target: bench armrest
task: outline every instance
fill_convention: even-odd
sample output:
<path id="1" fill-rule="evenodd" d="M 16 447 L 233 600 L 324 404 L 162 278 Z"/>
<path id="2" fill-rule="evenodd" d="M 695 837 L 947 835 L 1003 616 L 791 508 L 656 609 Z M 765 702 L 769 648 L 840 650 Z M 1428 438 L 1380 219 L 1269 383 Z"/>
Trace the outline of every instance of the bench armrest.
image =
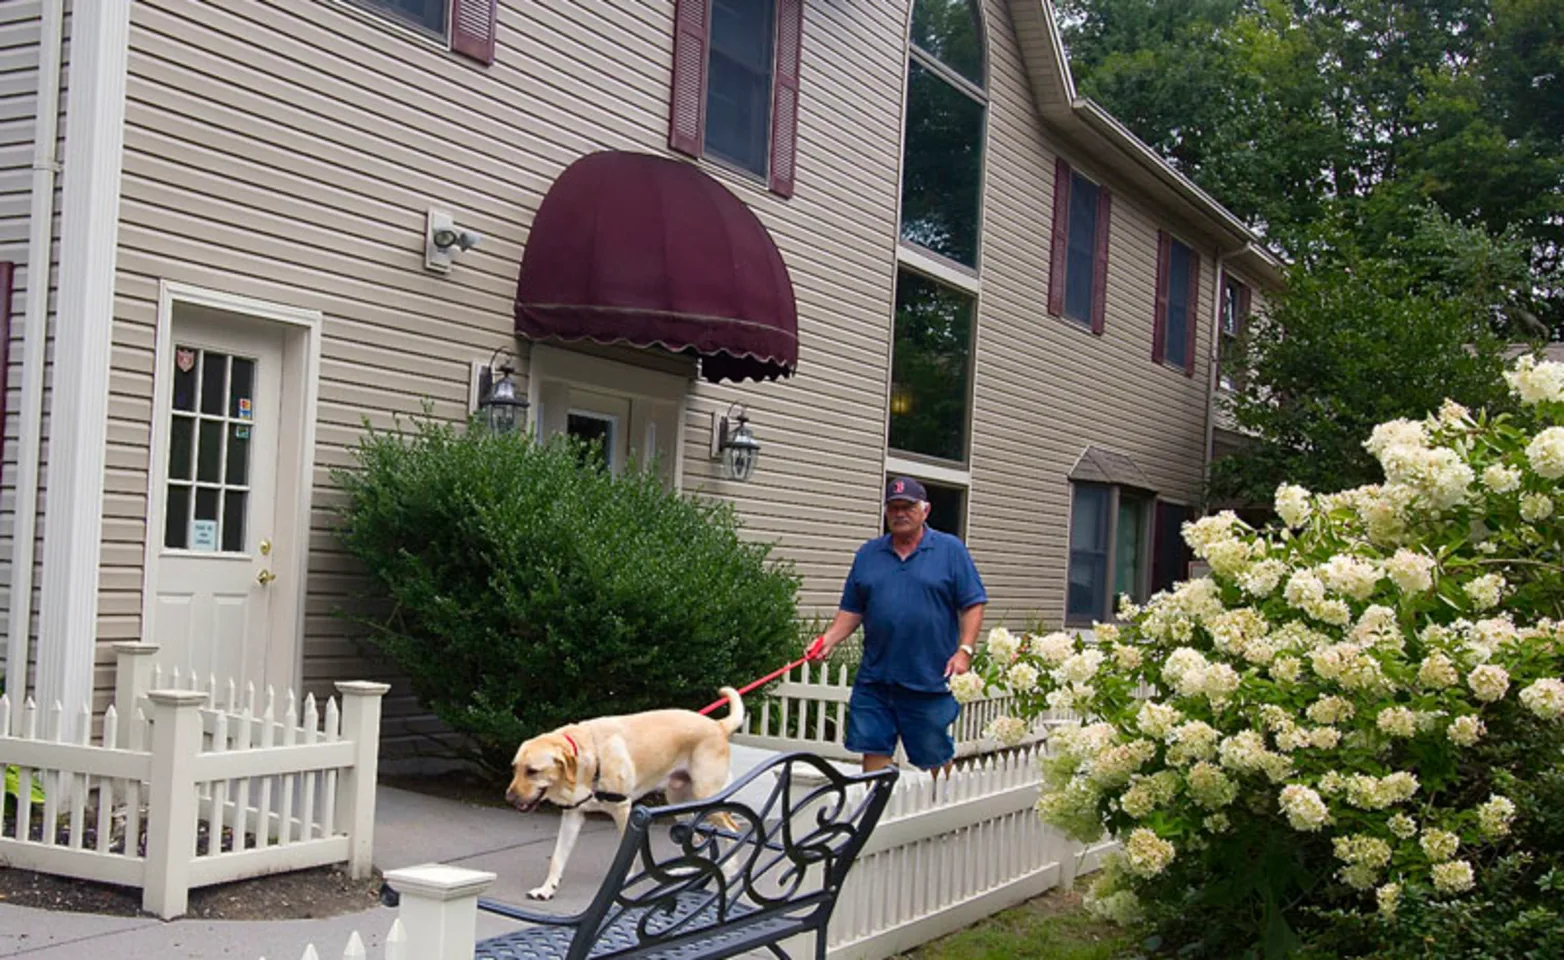
<path id="1" fill-rule="evenodd" d="M 580 912 L 569 915 L 562 915 L 528 911 L 505 903 L 480 897 L 477 901 L 477 909 L 523 922 L 556 926 L 576 926 L 580 924 L 584 914 Z"/>

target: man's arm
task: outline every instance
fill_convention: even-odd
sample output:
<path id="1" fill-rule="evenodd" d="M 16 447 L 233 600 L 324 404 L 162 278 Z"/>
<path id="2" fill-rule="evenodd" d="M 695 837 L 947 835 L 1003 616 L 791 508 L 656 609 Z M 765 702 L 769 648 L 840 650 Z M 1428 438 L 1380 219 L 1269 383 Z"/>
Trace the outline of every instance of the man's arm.
<path id="1" fill-rule="evenodd" d="M 976 650 L 977 640 L 981 628 L 985 604 L 977 603 L 963 610 L 959 616 L 960 637 L 959 644 Z M 945 670 L 946 677 L 967 672 L 971 665 L 971 658 L 964 650 L 958 649 L 948 661 Z"/>

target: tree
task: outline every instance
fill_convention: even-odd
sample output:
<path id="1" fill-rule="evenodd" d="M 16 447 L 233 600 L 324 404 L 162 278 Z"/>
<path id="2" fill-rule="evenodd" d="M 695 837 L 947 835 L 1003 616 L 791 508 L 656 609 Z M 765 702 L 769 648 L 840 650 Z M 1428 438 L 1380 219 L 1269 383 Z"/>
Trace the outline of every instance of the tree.
<path id="1" fill-rule="evenodd" d="M 1528 273 L 1524 241 L 1496 241 L 1480 228 L 1460 226 L 1435 210 L 1424 210 L 1400 259 L 1360 254 L 1346 232 L 1323 230 L 1291 272 L 1289 293 L 1247 331 L 1236 361 L 1246 372 L 1248 388 L 1228 401 L 1239 428 L 1253 437 L 1245 453 L 1217 460 L 1212 469 L 1213 497 L 1268 504 L 1278 484 L 1291 481 L 1319 491 L 1334 491 L 1379 481 L 1379 466 L 1361 443 L 1375 424 L 1436 409 L 1447 396 L 1470 407 L 1504 408 L 1503 360 L 1508 339 L 1496 335 L 1494 319 L 1514 284 Z"/>

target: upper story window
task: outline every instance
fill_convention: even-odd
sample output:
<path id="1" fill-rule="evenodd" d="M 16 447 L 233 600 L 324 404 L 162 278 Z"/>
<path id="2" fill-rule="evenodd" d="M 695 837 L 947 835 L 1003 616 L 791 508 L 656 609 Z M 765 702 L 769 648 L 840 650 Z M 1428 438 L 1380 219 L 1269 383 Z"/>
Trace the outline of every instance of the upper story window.
<path id="1" fill-rule="evenodd" d="M 676 30 L 670 111 L 670 148 L 693 156 L 708 158 L 766 180 L 771 190 L 790 197 L 794 182 L 803 0 L 677 0 L 675 16 Z"/>
<path id="2" fill-rule="evenodd" d="M 980 15 L 971 0 L 915 0 L 909 52 L 902 186 L 901 237 L 907 241 L 964 266 L 976 268 L 981 214 L 983 146 L 986 113 L 985 58 Z"/>
<path id="3" fill-rule="evenodd" d="M 1104 330 L 1111 191 L 1072 169 L 1064 158 L 1057 158 L 1056 163 L 1049 286 L 1049 312 L 1076 321 L 1100 335 Z"/>
<path id="4" fill-rule="evenodd" d="M 903 268 L 898 274 L 890 404 L 889 445 L 892 449 L 948 461 L 965 462 L 966 454 L 974 299 L 968 294 Z"/>
<path id="5" fill-rule="evenodd" d="M 494 60 L 497 11 L 497 0 L 350 0 L 355 4 L 383 13 L 390 18 L 419 31 L 448 41 L 452 51 L 487 64 Z"/>
<path id="6" fill-rule="evenodd" d="M 1153 353 L 1153 361 L 1183 368 L 1187 375 L 1193 375 L 1196 350 L 1199 289 L 1199 255 L 1183 242 L 1162 232 L 1159 236 L 1158 268 Z"/>
<path id="7" fill-rule="evenodd" d="M 1237 347 L 1251 309 L 1251 290 L 1247 285 L 1232 277 L 1224 277 L 1222 288 L 1219 369 L 1219 385 L 1221 389 L 1230 391 L 1240 388 L 1242 379 L 1241 374 L 1234 368 L 1237 358 Z"/>

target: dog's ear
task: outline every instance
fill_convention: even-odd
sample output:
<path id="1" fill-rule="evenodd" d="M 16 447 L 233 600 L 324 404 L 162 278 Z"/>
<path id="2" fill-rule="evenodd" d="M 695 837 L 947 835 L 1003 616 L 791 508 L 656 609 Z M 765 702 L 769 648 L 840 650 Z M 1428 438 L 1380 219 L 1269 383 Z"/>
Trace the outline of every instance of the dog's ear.
<path id="1" fill-rule="evenodd" d="M 577 782 L 578 758 L 574 750 L 562 750 L 561 755 L 561 763 L 563 770 L 563 778 L 572 794 L 576 788 Z"/>

